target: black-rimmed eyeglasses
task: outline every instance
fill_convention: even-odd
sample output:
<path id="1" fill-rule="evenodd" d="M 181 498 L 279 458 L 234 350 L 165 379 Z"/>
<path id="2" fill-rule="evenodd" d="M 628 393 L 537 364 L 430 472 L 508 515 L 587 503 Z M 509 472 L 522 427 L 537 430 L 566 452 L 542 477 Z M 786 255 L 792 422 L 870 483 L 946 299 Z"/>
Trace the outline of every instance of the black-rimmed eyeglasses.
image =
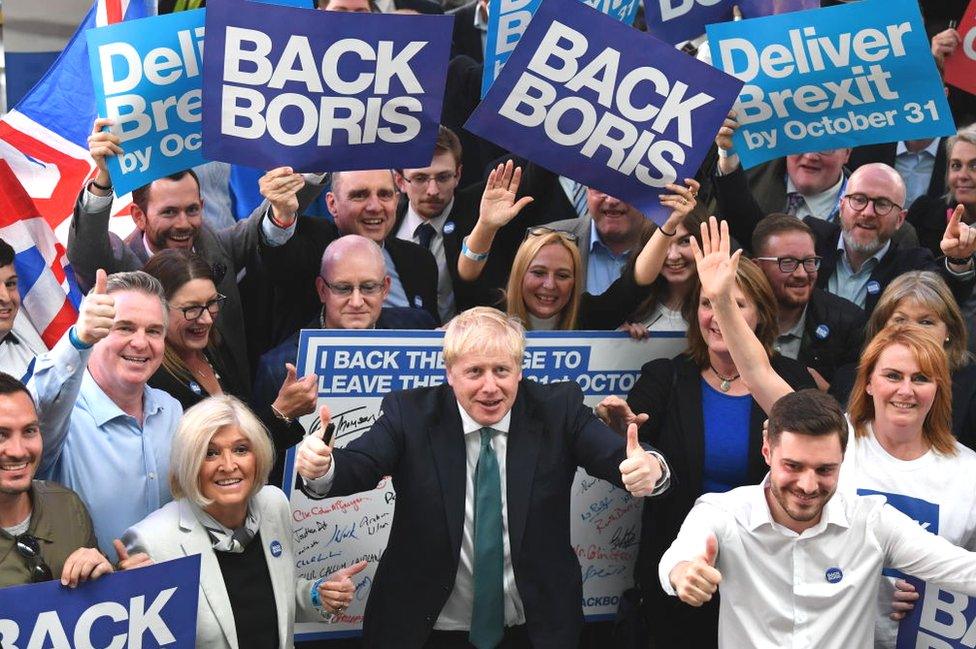
<path id="1" fill-rule="evenodd" d="M 793 273 L 801 264 L 806 272 L 811 273 L 818 271 L 821 265 L 822 257 L 816 256 L 799 259 L 787 256 L 785 257 L 754 257 L 755 261 L 776 261 L 780 271 L 784 273 Z"/>
<path id="2" fill-rule="evenodd" d="M 844 196 L 848 201 L 851 207 L 857 211 L 864 210 L 869 203 L 873 203 L 875 215 L 885 216 L 894 208 L 902 209 L 903 207 L 886 198 L 882 197 L 870 197 L 861 193 L 852 193 Z"/>
<path id="3" fill-rule="evenodd" d="M 51 569 L 41 556 L 39 540 L 30 534 L 25 533 L 15 537 L 15 545 L 17 552 L 29 562 L 31 570 L 31 579 L 32 583 L 37 583 L 53 580 L 53 575 Z"/>
<path id="4" fill-rule="evenodd" d="M 219 293 L 216 297 L 210 300 L 203 305 L 194 305 L 182 307 L 172 307 L 175 309 L 181 311 L 184 317 L 188 321 L 194 321 L 199 319 L 203 314 L 204 310 L 208 311 L 213 318 L 218 315 L 222 305 L 227 297 Z"/>

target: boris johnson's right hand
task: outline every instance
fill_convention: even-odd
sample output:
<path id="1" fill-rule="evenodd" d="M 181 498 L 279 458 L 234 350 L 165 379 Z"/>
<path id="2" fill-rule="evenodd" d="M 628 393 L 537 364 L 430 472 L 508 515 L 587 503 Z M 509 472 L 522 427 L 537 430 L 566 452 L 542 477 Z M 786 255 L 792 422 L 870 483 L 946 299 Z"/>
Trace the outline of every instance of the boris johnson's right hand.
<path id="1" fill-rule="evenodd" d="M 322 477 L 329 471 L 332 463 L 332 443 L 326 443 L 323 438 L 330 420 L 330 413 L 328 407 L 324 405 L 319 410 L 320 426 L 318 430 L 308 435 L 300 444 L 297 455 L 296 466 L 299 474 L 303 479 L 310 480 Z"/>
<path id="2" fill-rule="evenodd" d="M 677 596 L 684 602 L 692 606 L 698 607 L 711 600 L 722 579 L 721 573 L 714 567 L 718 551 L 718 546 L 716 536 L 710 534 L 707 538 L 705 552 L 694 560 L 681 562 L 674 567 L 669 576 L 673 588 Z"/>

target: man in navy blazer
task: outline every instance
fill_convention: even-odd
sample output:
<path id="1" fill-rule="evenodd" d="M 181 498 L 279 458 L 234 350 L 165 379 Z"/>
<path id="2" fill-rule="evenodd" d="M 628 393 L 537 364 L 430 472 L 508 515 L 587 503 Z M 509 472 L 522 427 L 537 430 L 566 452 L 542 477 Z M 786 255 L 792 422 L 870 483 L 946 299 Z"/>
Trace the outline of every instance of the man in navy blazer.
<path id="1" fill-rule="evenodd" d="M 663 494 L 671 482 L 667 465 L 659 453 L 637 443 L 637 425 L 630 426 L 626 440 L 603 424 L 583 402 L 581 389 L 572 381 L 546 385 L 520 380 L 525 334 L 520 322 L 492 308 L 476 307 L 454 318 L 446 329 L 443 346 L 448 385 L 394 392 L 384 398 L 381 417 L 368 432 L 341 449 L 334 450 L 317 435 L 309 435 L 298 450 L 297 466 L 305 493 L 314 498 L 349 494 L 374 488 L 380 478 L 390 474 L 398 495 L 389 541 L 375 575 L 364 618 L 364 643 L 366 647 L 399 649 L 479 647 L 566 649 L 578 646 L 583 621 L 581 569 L 570 542 L 570 497 L 577 466 L 639 496 Z M 328 409 L 322 408 L 322 424 L 328 423 Z M 497 535 L 487 544 L 488 528 Z M 485 608 L 495 611 L 489 620 Z"/>

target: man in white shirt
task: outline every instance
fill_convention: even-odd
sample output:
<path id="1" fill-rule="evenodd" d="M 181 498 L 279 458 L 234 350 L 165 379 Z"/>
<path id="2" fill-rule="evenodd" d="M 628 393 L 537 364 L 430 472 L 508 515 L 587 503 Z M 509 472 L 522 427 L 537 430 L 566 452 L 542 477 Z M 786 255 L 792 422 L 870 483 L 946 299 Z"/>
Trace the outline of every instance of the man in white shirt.
<path id="1" fill-rule="evenodd" d="M 14 262 L 15 252 L 12 246 L 0 239 L 0 370 L 24 382 L 29 379 L 33 371 L 35 357 L 47 350 L 40 337 L 23 315 L 18 319 L 21 301 L 18 285 L 18 277 Z"/>
<path id="2" fill-rule="evenodd" d="M 763 484 L 702 496 L 687 517 L 677 538 L 659 563 L 659 577 L 665 591 L 696 607 L 711 599 L 721 583 L 719 646 L 726 648 L 816 647 L 820 649 L 870 649 L 874 643 L 875 608 L 881 568 L 892 567 L 948 589 L 976 596 L 976 553 L 967 552 L 928 532 L 889 505 L 882 496 L 853 497 L 836 491 L 848 435 L 848 426 L 836 401 L 814 389 L 784 395 L 773 407 L 762 451 L 771 471 Z"/>

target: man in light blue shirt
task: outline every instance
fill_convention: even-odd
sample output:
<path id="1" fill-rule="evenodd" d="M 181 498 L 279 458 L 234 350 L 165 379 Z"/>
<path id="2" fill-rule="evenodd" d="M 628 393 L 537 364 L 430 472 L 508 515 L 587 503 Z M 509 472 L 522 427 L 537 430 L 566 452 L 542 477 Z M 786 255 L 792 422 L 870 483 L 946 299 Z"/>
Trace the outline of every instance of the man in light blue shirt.
<path id="1" fill-rule="evenodd" d="M 95 328 L 77 325 L 48 353 L 39 357 L 29 386 L 37 404 L 45 448 L 37 475 L 63 484 L 78 493 L 90 511 L 100 547 L 107 551 L 125 530 L 172 499 L 168 483 L 170 440 L 183 411 L 178 401 L 165 392 L 145 385 L 162 362 L 168 313 L 162 287 L 156 279 L 140 271 L 116 273 L 106 279 L 103 271 L 99 271 L 95 287 L 86 299 L 85 313 L 101 319 Z"/>
<path id="2" fill-rule="evenodd" d="M 942 142 L 942 137 L 922 140 L 900 141 L 896 144 L 895 160 L 894 167 L 905 182 L 906 194 L 904 208 L 908 209 L 919 196 L 926 194 L 931 183 L 939 147 Z"/>

